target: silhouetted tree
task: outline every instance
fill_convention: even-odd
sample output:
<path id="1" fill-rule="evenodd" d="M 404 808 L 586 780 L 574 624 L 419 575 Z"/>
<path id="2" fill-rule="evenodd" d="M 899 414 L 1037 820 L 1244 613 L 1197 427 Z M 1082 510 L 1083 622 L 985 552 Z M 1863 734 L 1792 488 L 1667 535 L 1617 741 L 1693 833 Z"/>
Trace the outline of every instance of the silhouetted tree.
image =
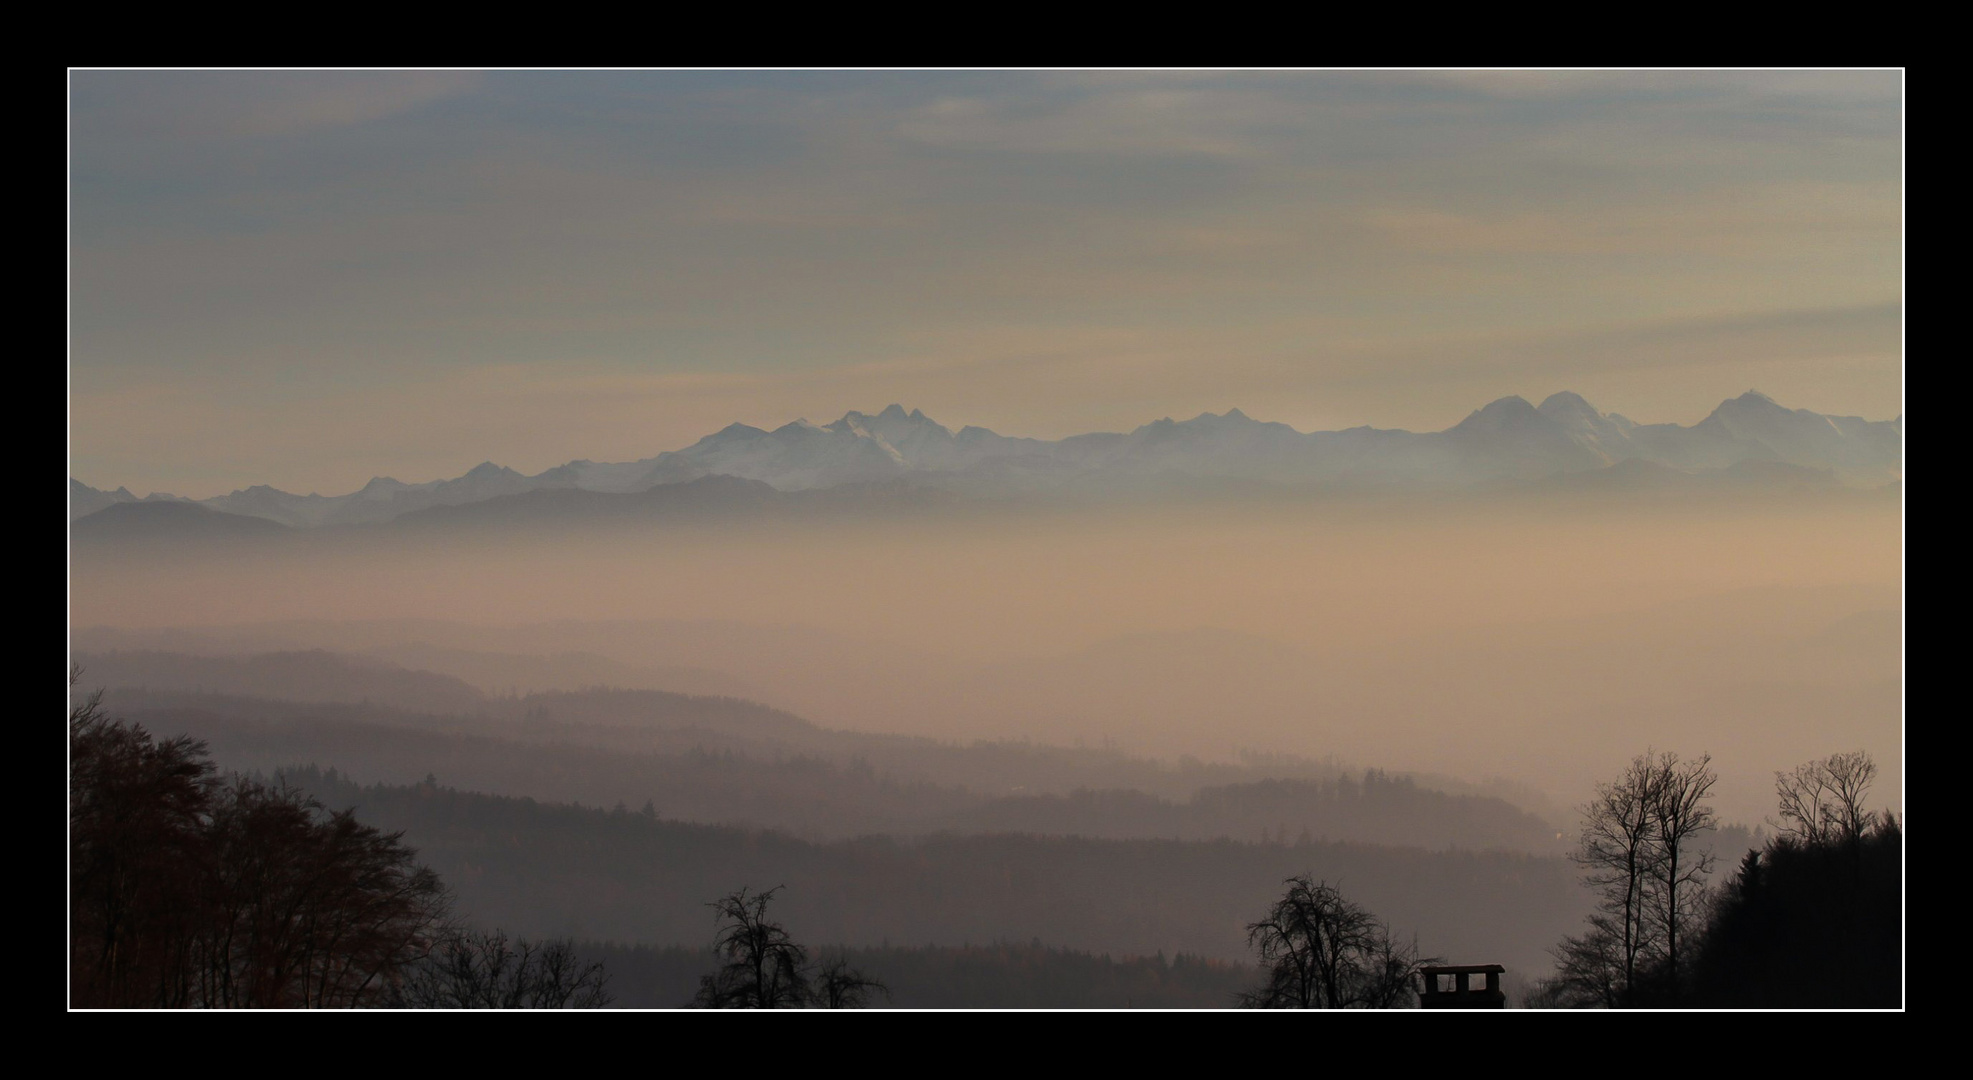
<path id="1" fill-rule="evenodd" d="M 120 724 L 103 714 L 100 691 L 72 707 L 69 717 L 70 1002 L 80 1006 L 174 1007 L 192 1003 L 191 954 L 202 925 L 212 854 L 205 829 L 216 780 L 203 744 L 185 737 L 156 741 L 141 726 Z"/>
<path id="2" fill-rule="evenodd" d="M 1805 763 L 1789 773 L 1775 772 L 1779 821 L 1771 821 L 1782 835 L 1809 846 L 1859 839 L 1873 824 L 1873 815 L 1863 809 L 1864 800 L 1878 770 L 1868 754 L 1859 750 Z"/>
<path id="3" fill-rule="evenodd" d="M 1703 922 L 1706 901 L 1705 884 L 1715 861 L 1711 849 L 1697 845 L 1696 837 L 1717 827 L 1717 817 L 1706 801 L 1716 780 L 1708 754 L 1685 763 L 1669 752 L 1656 759 L 1651 809 L 1656 856 L 1652 863 L 1652 908 L 1665 943 L 1665 957 L 1659 991 L 1676 1002 L 1686 973 L 1680 950 L 1693 927 Z"/>
<path id="4" fill-rule="evenodd" d="M 1784 828 L 1761 850 L 1747 853 L 1736 876 L 1717 897 L 1693 967 L 1691 1003 L 1713 1007 L 1896 1008 L 1904 1002 L 1903 835 L 1894 814 L 1866 812 L 1862 805 L 1876 766 L 1860 751 L 1806 763 L 1790 773 L 1777 773 L 1777 794 Z"/>
<path id="5" fill-rule="evenodd" d="M 1604 1004 L 1615 1004 L 1623 989 L 1635 984 L 1639 964 L 1656 950 L 1657 939 L 1647 914 L 1647 893 L 1656 852 L 1653 842 L 1654 754 L 1636 757 L 1617 781 L 1597 785 L 1595 796 L 1583 809 L 1584 823 L 1579 845 L 1570 858 L 1585 870 L 1585 884 L 1597 892 L 1599 909 L 1586 936 L 1564 940 L 1559 957 L 1565 979 L 1585 990 L 1595 986 Z"/>
<path id="6" fill-rule="evenodd" d="M 213 852 L 209 915 L 198 949 L 201 1003 L 215 1007 L 346 1007 L 379 1002 L 398 970 L 428 953 L 448 904 L 436 874 L 415 864 L 399 837 L 356 822 L 352 811 L 326 812 L 319 802 L 292 789 L 241 778 L 223 787 L 215 801 L 209 829 Z"/>
<path id="7" fill-rule="evenodd" d="M 851 1009 L 867 1007 L 871 1002 L 871 994 L 876 993 L 889 998 L 889 989 L 883 982 L 866 976 L 862 971 L 849 965 L 846 957 L 839 955 L 825 959 L 813 981 L 811 1002 L 818 1007 L 832 1009 Z"/>
<path id="8" fill-rule="evenodd" d="M 1616 1007 L 1677 998 L 1682 973 L 1684 940 L 1705 910 L 1704 882 L 1714 862 L 1711 850 L 1696 846 L 1695 838 L 1718 824 L 1706 801 L 1715 782 L 1708 754 L 1686 762 L 1673 753 L 1647 752 L 1633 759 L 1618 780 L 1597 785 L 1595 796 L 1583 809 L 1584 827 L 1572 859 L 1585 870 L 1584 884 L 1597 892 L 1598 907 L 1585 934 L 1566 938 L 1553 952 L 1557 961 L 1556 974 L 1530 1000 L 1564 1007 Z"/>
<path id="9" fill-rule="evenodd" d="M 767 919 L 767 908 L 779 887 L 752 894 L 747 887 L 713 902 L 717 925 L 713 951 L 727 961 L 718 973 L 704 977 L 694 1004 L 714 1008 L 798 1008 L 808 1003 L 807 950 L 792 939 L 782 926 Z"/>
<path id="10" fill-rule="evenodd" d="M 1590 917 L 1590 930 L 1583 935 L 1568 937 L 1552 952 L 1557 962 L 1556 975 L 1540 983 L 1531 991 L 1527 1003 L 1532 1008 L 1572 1008 L 1593 1007 L 1616 1008 L 1622 1005 L 1627 987 L 1626 962 L 1635 960 L 1623 949 L 1623 937 L 1609 914 L 1599 911 Z"/>
<path id="11" fill-rule="evenodd" d="M 713 950 L 726 960 L 720 971 L 703 977 L 693 1004 L 711 1008 L 860 1008 L 868 1004 L 872 992 L 888 993 L 888 987 L 849 965 L 844 957 L 830 957 L 818 971 L 810 966 L 808 950 L 795 942 L 781 925 L 767 918 L 767 908 L 780 887 L 753 894 L 745 887 L 708 905 L 714 908 L 718 927 Z"/>
<path id="12" fill-rule="evenodd" d="M 408 1008 L 480 1009 L 525 1009 L 602 1008 L 611 1003 L 607 975 L 601 963 L 583 963 L 569 940 L 531 942 L 523 938 L 510 940 L 503 930 L 475 931 L 456 929 L 448 932 L 428 956 L 409 966 L 390 999 L 393 1006 Z"/>
<path id="13" fill-rule="evenodd" d="M 1415 945 L 1402 946 L 1393 942 L 1386 927 L 1368 912 L 1345 899 L 1338 890 L 1305 874 L 1286 880 L 1287 891 L 1262 920 L 1248 925 L 1248 939 L 1266 969 L 1266 984 L 1239 997 L 1242 1005 L 1255 1008 L 1396 1008 L 1413 1003 L 1418 967 L 1435 960 L 1418 958 Z"/>
<path id="14" fill-rule="evenodd" d="M 427 952 L 446 908 L 445 892 L 433 872 L 416 865 L 400 837 L 358 823 L 350 812 L 332 813 L 296 791 L 243 778 L 220 783 L 201 743 L 186 738 L 158 741 L 141 727 L 110 719 L 94 695 L 70 711 L 70 911 L 71 1003 L 82 1007 L 342 1007 L 379 1002 L 404 966 Z"/>

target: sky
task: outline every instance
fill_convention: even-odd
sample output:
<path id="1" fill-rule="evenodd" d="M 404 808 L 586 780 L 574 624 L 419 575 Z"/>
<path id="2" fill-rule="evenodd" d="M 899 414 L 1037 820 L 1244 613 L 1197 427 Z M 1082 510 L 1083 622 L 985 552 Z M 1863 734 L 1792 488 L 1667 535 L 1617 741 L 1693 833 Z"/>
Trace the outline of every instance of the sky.
<path id="1" fill-rule="evenodd" d="M 204 497 L 255 484 L 340 495 L 381 474 L 412 482 L 454 476 L 487 459 L 531 473 L 574 459 L 631 460 L 678 448 L 735 420 L 767 427 L 900 403 L 947 423 L 1047 438 L 1235 408 L 1306 431 L 1364 425 L 1438 431 L 1493 398 L 1571 390 L 1640 422 L 1696 422 L 1721 400 L 1754 387 L 1790 407 L 1885 420 L 1902 414 L 1902 72 L 151 72 L 71 71 L 69 79 L 70 474 L 93 486 Z"/>

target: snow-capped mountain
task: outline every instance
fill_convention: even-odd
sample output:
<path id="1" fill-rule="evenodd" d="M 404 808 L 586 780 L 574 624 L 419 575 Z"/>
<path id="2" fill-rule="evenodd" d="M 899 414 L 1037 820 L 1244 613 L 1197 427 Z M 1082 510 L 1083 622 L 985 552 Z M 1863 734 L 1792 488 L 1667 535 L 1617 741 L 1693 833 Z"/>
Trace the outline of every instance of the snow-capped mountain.
<path id="1" fill-rule="evenodd" d="M 1601 412 L 1576 393 L 1555 393 L 1536 406 L 1515 395 L 1492 401 L 1444 432 L 1424 433 L 1366 427 L 1304 434 L 1285 424 L 1255 420 L 1239 410 L 1151 422 L 1126 433 L 1091 433 L 1053 441 L 1010 437 L 969 425 L 956 433 L 922 413 L 894 404 L 873 415 L 852 411 L 827 426 L 798 420 L 770 430 L 735 423 L 684 448 L 631 463 L 574 461 L 530 477 L 488 461 L 457 478 L 410 485 L 384 476 L 345 496 L 297 495 L 262 485 L 201 501 L 209 509 L 305 528 L 385 522 L 416 512 L 551 491 L 629 495 L 718 476 L 757 481 L 783 493 L 902 482 L 968 495 L 1097 494 L 1227 482 L 1343 486 L 1451 486 L 1569 476 L 1638 462 L 1612 477 L 1627 484 L 1649 475 L 1656 484 L 1697 472 L 1773 464 L 1787 477 L 1826 475 L 1831 481 L 1882 485 L 1902 478 L 1902 420 L 1874 421 L 1788 409 L 1751 390 L 1723 403 L 1697 425 L 1638 424 L 1618 414 Z M 101 491 L 71 479 L 70 520 L 139 499 L 127 490 Z M 572 496 L 530 503 L 541 508 L 592 504 Z"/>

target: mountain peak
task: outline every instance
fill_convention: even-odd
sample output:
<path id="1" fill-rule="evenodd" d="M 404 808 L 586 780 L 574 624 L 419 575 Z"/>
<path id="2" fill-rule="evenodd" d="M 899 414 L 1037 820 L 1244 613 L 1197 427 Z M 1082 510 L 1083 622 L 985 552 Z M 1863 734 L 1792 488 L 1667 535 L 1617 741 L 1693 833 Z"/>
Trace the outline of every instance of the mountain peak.
<path id="1" fill-rule="evenodd" d="M 1571 391 L 1562 391 L 1551 395 L 1538 406 L 1538 412 L 1552 416 L 1589 414 L 1597 415 L 1596 410 L 1583 397 Z"/>
<path id="2" fill-rule="evenodd" d="M 1472 413 L 1452 430 L 1459 431 L 1518 429 L 1537 425 L 1549 419 L 1524 398 L 1517 395 L 1511 395 L 1493 401 Z"/>
<path id="3" fill-rule="evenodd" d="M 1727 399 L 1720 404 L 1707 419 L 1736 417 L 1743 421 L 1751 420 L 1754 416 L 1793 412 L 1757 390 L 1751 389 L 1739 396 Z"/>
<path id="4" fill-rule="evenodd" d="M 906 422 L 923 425 L 939 426 L 919 409 L 913 409 L 908 412 L 899 404 L 894 402 L 875 414 L 866 414 L 856 410 L 847 411 L 841 419 L 828 426 L 839 429 L 852 424 L 868 424 L 879 421 L 890 422 Z"/>
<path id="5" fill-rule="evenodd" d="M 1168 417 L 1164 422 L 1184 427 L 1208 427 L 1225 424 L 1251 424 L 1256 422 L 1235 407 L 1224 414 L 1214 414 L 1209 411 L 1201 413 L 1185 421 L 1172 421 Z"/>
<path id="6" fill-rule="evenodd" d="M 735 422 L 689 447 L 640 462 L 613 464 L 578 460 L 531 477 L 486 460 L 458 478 L 408 484 L 379 475 L 348 496 L 295 495 L 262 484 L 196 502 L 216 511 L 254 516 L 297 528 L 387 521 L 420 509 L 567 486 L 614 496 L 724 473 L 791 491 L 910 478 L 962 492 L 1050 492 L 1065 483 L 1090 490 L 1219 478 L 1298 484 L 1460 482 L 1588 470 L 1636 457 L 1677 470 L 1720 469 L 1744 461 L 1778 461 L 1807 468 L 1844 470 L 1844 484 L 1896 480 L 1902 467 L 1902 421 L 1871 421 L 1784 407 L 1756 389 L 1722 401 L 1708 418 L 1690 427 L 1669 423 L 1641 426 L 1615 413 L 1602 414 L 1573 390 L 1551 393 L 1536 407 L 1517 394 L 1494 399 L 1445 431 L 1417 433 L 1359 427 L 1301 434 L 1285 423 L 1257 421 L 1237 407 L 1180 421 L 1168 415 L 1127 432 L 1094 432 L 1057 439 L 1009 438 L 970 424 L 954 434 L 918 410 L 893 402 L 874 415 L 851 411 L 825 428 L 802 418 L 769 431 Z M 71 521 L 136 498 L 125 488 L 100 492 L 71 475 Z M 150 501 L 175 501 L 170 494 L 153 492 Z"/>

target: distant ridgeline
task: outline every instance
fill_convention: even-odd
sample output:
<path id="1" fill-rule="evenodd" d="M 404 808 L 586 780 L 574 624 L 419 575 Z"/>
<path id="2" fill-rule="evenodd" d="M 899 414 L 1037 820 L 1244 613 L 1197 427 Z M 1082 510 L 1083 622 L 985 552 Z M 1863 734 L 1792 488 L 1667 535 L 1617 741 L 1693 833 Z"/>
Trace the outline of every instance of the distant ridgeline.
<path id="1" fill-rule="evenodd" d="M 1350 844 L 1098 839 L 1010 834 L 940 835 L 911 839 L 876 837 L 816 844 L 775 831 L 686 823 L 660 817 L 653 808 L 607 810 L 464 792 L 435 784 L 359 786 L 332 772 L 301 768 L 281 775 L 334 809 L 354 808 L 358 820 L 397 833 L 457 892 L 459 909 L 474 920 L 528 934 L 570 935 L 595 941 L 709 944 L 714 927 L 707 901 L 750 881 L 784 885 L 778 916 L 799 939 L 858 947 L 895 943 L 1032 942 L 1118 956 L 1185 953 L 1231 963 L 1249 962 L 1243 924 L 1265 910 L 1285 878 L 1313 868 L 1345 881 L 1395 927 L 1435 950 L 1463 955 L 1483 952 L 1522 972 L 1541 969 L 1553 928 L 1580 918 L 1583 907 L 1572 866 L 1562 858 L 1503 853 L 1441 852 Z"/>
<path id="2" fill-rule="evenodd" d="M 1200 840 L 1337 841 L 1559 855 L 1567 848 L 1553 824 L 1495 796 L 1441 791 L 1377 771 L 1343 773 L 1312 762 L 1285 761 L 1272 768 L 1194 762 L 1180 768 L 1106 751 L 1009 744 L 954 745 L 929 739 L 833 730 L 752 702 L 651 691 L 602 690 L 489 697 L 453 678 L 341 654 L 309 651 L 220 658 L 134 651 L 76 655 L 88 681 L 111 689 L 108 701 L 122 714 L 206 740 L 227 767 L 268 771 L 300 762 L 331 764 L 365 778 L 408 783 L 432 772 L 461 787 L 604 805 L 655 799 L 667 818 L 781 827 L 811 839 L 953 831 Z"/>
<path id="3" fill-rule="evenodd" d="M 195 502 L 156 492 L 142 500 L 123 488 L 105 492 L 71 479 L 70 519 L 91 518 L 90 535 L 115 536 L 140 529 L 249 536 L 253 526 L 196 519 L 189 507 L 297 528 L 407 521 L 538 522 L 590 517 L 734 513 L 771 509 L 874 509 L 918 506 L 952 497 L 1053 496 L 1086 499 L 1176 494 L 1233 484 L 1318 489 L 1436 488 L 1535 482 L 1626 491 L 1882 486 L 1902 478 L 1902 419 L 1874 421 L 1788 409 L 1753 391 L 1723 403 L 1696 425 L 1642 424 L 1597 410 L 1575 393 L 1556 393 L 1537 406 L 1517 396 L 1496 400 L 1444 432 L 1422 433 L 1364 427 L 1308 434 L 1232 411 L 1180 421 L 1164 418 L 1126 433 L 1091 433 L 1052 441 L 1004 436 L 971 425 L 955 433 L 919 412 L 892 405 L 874 416 L 853 412 L 823 427 L 800 420 L 770 431 L 736 423 L 683 449 L 628 463 L 571 462 L 532 476 L 487 462 L 454 479 L 411 484 L 380 476 L 347 496 L 296 495 L 263 485 Z"/>

